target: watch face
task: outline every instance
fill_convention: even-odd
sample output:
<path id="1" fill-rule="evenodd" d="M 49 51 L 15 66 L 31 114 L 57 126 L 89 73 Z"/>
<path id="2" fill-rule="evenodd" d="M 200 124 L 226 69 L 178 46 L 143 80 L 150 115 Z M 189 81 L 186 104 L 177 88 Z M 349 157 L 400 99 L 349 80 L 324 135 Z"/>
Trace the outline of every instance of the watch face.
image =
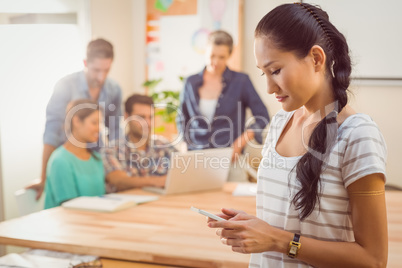
<path id="1" fill-rule="evenodd" d="M 293 245 L 292 245 L 289 251 L 289 254 L 294 255 L 297 253 L 297 246 Z"/>

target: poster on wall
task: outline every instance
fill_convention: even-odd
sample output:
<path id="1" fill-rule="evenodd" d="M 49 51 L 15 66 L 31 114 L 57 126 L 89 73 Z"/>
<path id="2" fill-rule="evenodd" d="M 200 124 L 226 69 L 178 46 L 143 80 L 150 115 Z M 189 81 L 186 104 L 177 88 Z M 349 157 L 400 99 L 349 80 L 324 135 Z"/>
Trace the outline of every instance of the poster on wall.
<path id="1" fill-rule="evenodd" d="M 161 80 L 155 89 L 156 92 L 165 90 L 180 91 L 183 85 L 181 79 L 193 74 L 201 71 L 205 64 L 205 58 L 204 54 L 209 33 L 218 29 L 227 31 L 233 36 L 235 48 L 229 64 L 230 68 L 237 70 L 241 70 L 241 56 L 239 47 L 241 43 L 241 34 L 239 29 L 242 0 L 189 0 L 185 1 L 179 0 L 148 0 L 147 5 L 147 59 L 146 64 L 147 76 L 145 80 Z"/>
<path id="2" fill-rule="evenodd" d="M 204 1 L 200 0 L 198 3 L 198 13 L 200 17 L 200 29 L 198 30 L 209 32 L 212 30 L 216 30 L 220 29 L 229 32 L 232 36 L 234 41 L 234 45 L 238 44 L 238 33 L 239 29 L 238 25 L 239 19 L 239 1 L 235 0 L 214 0 Z"/>

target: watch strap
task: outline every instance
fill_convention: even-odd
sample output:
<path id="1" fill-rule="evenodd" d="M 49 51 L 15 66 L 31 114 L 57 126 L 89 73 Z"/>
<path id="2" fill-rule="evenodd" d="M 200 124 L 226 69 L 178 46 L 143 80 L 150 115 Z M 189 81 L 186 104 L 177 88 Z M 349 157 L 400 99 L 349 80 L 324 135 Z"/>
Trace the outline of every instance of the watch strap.
<path id="1" fill-rule="evenodd" d="M 288 249 L 288 253 L 287 255 L 291 258 L 296 258 L 299 252 L 301 246 L 300 239 L 300 235 L 298 234 L 294 234 L 294 237 L 292 241 L 290 241 Z"/>

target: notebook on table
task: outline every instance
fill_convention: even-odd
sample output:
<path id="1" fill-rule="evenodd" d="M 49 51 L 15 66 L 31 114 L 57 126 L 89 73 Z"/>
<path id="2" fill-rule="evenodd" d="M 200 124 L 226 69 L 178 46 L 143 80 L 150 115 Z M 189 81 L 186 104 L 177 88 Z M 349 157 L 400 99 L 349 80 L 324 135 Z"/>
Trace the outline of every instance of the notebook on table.
<path id="1" fill-rule="evenodd" d="M 92 211 L 103 212 L 113 212 L 123 210 L 134 206 L 140 204 L 157 200 L 158 196 L 141 195 L 121 194 L 107 194 L 102 196 L 83 196 L 72 199 L 62 203 L 62 207 L 74 209 L 88 210 Z"/>
<path id="2" fill-rule="evenodd" d="M 228 177 L 232 159 L 233 148 L 215 148 L 213 149 L 197 150 L 185 152 L 173 152 L 164 188 L 152 187 L 143 187 L 144 190 L 164 195 L 177 194 L 200 191 L 213 190 L 222 189 Z"/>

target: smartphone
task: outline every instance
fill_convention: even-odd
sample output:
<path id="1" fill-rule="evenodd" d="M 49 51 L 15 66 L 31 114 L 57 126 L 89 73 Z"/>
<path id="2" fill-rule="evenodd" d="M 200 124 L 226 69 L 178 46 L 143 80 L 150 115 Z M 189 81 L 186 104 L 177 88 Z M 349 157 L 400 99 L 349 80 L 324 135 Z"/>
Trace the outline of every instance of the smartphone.
<path id="1" fill-rule="evenodd" d="M 200 209 L 196 208 L 192 206 L 190 209 L 193 211 L 197 212 L 210 218 L 218 221 L 226 221 L 226 219 L 224 219 L 216 215 Z"/>

